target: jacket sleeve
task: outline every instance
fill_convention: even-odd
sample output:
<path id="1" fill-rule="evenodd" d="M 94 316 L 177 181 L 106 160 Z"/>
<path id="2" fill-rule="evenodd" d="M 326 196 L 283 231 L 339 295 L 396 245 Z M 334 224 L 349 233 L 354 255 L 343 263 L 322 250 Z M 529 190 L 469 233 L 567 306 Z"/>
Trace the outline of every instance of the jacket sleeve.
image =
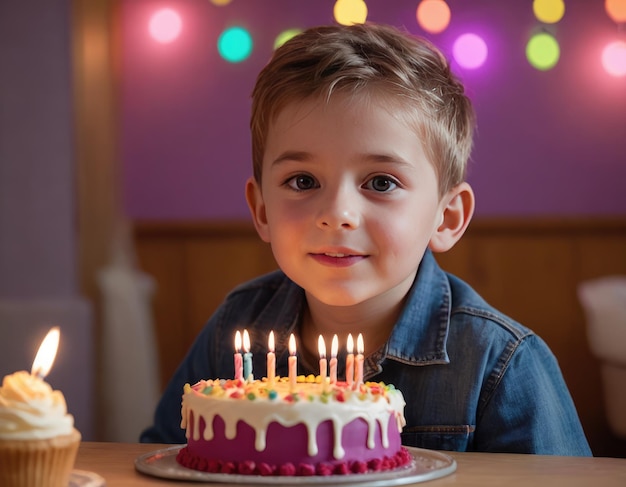
<path id="1" fill-rule="evenodd" d="M 590 456 L 591 452 L 573 402 L 555 357 L 541 338 L 531 333 L 513 349 L 506 351 L 500 358 L 501 367 L 494 379 L 484 388 L 479 409 L 475 439 L 477 450 L 488 451 L 573 456 Z"/>
<path id="2" fill-rule="evenodd" d="M 215 314 L 205 326 L 198 336 L 182 362 L 169 382 L 159 401 L 154 415 L 153 424 L 141 433 L 139 440 L 145 443 L 171 443 L 182 444 L 186 443 L 185 431 L 181 427 L 181 405 L 184 383 L 194 384 L 201 379 L 215 376 L 215 334 L 215 327 L 218 319 Z"/>

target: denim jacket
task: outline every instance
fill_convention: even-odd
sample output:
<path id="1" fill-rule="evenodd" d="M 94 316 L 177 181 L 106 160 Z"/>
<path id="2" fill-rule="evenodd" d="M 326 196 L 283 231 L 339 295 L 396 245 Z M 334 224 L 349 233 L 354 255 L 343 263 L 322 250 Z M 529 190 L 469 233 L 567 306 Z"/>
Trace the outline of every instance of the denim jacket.
<path id="1" fill-rule="evenodd" d="M 402 433 L 402 442 L 407 446 L 454 451 L 508 452 L 586 456 L 591 453 L 572 400 L 556 360 L 544 341 L 531 331 L 491 307 L 466 283 L 441 269 L 431 253 L 426 251 L 403 310 L 387 343 L 364 361 L 364 379 L 393 384 L 404 393 L 406 425 Z M 235 331 L 245 329 L 250 332 L 253 357 L 253 373 L 257 378 L 266 375 L 267 338 L 271 329 L 276 335 L 276 374 L 288 376 L 288 338 L 290 333 L 297 333 L 306 300 L 304 291 L 278 270 L 246 283 L 233 290 L 204 327 L 168 385 L 157 407 L 153 425 L 141 433 L 141 442 L 186 443 L 184 432 L 180 427 L 181 396 L 184 384 L 208 378 L 229 378 L 234 376 L 233 358 Z M 318 373 L 317 364 L 307 364 L 298 359 L 299 374 Z M 339 356 L 338 377 L 342 377 L 344 360 Z"/>

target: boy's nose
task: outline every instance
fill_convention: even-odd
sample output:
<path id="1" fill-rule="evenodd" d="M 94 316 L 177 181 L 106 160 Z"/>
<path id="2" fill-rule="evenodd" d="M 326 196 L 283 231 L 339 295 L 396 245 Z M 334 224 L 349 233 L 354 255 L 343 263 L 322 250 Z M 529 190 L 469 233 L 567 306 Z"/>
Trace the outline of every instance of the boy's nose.
<path id="1" fill-rule="evenodd" d="M 342 228 L 347 229 L 359 227 L 360 221 L 360 214 L 358 211 L 355 196 L 346 191 L 339 190 L 333 194 L 327 194 L 322 196 L 320 210 L 318 214 L 317 223 L 318 227 L 329 229 L 337 229 Z"/>

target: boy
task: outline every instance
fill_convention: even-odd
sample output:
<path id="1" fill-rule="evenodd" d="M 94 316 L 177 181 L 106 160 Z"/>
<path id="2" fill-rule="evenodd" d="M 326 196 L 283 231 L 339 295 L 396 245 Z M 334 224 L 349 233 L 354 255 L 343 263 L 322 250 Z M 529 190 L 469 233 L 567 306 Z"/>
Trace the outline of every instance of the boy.
<path id="1" fill-rule="evenodd" d="M 246 183 L 246 196 L 258 235 L 270 244 L 280 270 L 240 286 L 231 293 L 205 327 L 171 381 L 157 408 L 154 425 L 142 434 L 141 441 L 185 443 L 184 431 L 179 426 L 182 387 L 203 378 L 233 377 L 233 338 L 237 329 L 248 329 L 251 334 L 255 376 L 264 375 L 268 333 L 275 330 L 277 347 L 277 374 L 287 376 L 288 338 L 293 331 L 298 338 L 299 374 L 317 373 L 317 337 L 322 334 L 328 344 L 334 335 L 365 336 L 365 379 L 392 383 L 405 394 L 407 424 L 402 434 L 404 445 L 444 450 L 516 452 L 567 455 L 590 455 L 590 450 L 556 360 L 544 342 L 531 331 L 490 307 L 466 283 L 440 270 L 431 252 L 446 252 L 461 238 L 474 212 L 474 195 L 464 176 L 471 149 L 474 120 L 473 108 L 442 55 L 431 44 L 387 26 L 367 25 L 313 27 L 281 46 L 259 76 L 254 90 L 251 122 L 254 176 Z"/>

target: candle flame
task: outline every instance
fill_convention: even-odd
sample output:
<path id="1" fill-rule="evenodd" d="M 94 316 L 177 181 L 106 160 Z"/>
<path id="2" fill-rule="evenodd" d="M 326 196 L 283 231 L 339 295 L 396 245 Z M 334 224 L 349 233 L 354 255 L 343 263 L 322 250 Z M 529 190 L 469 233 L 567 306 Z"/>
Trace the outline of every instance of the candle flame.
<path id="1" fill-rule="evenodd" d="M 245 352 L 248 353 L 250 350 L 250 340 L 248 332 L 245 328 L 243 334 L 243 347 Z"/>
<path id="2" fill-rule="evenodd" d="M 39 377 L 42 379 L 47 376 L 55 359 L 58 347 L 60 335 L 60 330 L 58 326 L 51 328 L 42 342 L 35 357 L 31 370 L 31 374 Z"/>
<path id="3" fill-rule="evenodd" d="M 318 342 L 318 349 L 321 360 L 322 359 L 326 357 L 326 347 L 324 339 L 322 335 L 319 335 Z"/>
<path id="4" fill-rule="evenodd" d="M 336 358 L 338 351 L 338 338 L 336 334 L 333 337 L 331 345 L 331 356 L 332 358 Z"/>
<path id="5" fill-rule="evenodd" d="M 239 352 L 241 351 L 242 343 L 242 339 L 240 331 L 236 331 L 235 340 L 235 349 L 238 353 Z"/>
<path id="6" fill-rule="evenodd" d="M 272 330 L 269 335 L 268 343 L 268 347 L 269 351 L 273 353 L 275 350 L 275 345 L 274 334 Z"/>
<path id="7" fill-rule="evenodd" d="M 363 354 L 364 352 L 364 346 L 362 334 L 359 334 L 357 340 L 357 353 L 359 354 Z"/>
<path id="8" fill-rule="evenodd" d="M 351 334 L 349 334 L 347 340 L 347 353 L 349 354 L 353 354 L 354 347 L 354 343 L 353 338 Z"/>
<path id="9" fill-rule="evenodd" d="M 292 356 L 296 355 L 296 343 L 294 334 L 293 333 L 290 335 L 288 347 L 289 347 L 289 352 Z"/>

